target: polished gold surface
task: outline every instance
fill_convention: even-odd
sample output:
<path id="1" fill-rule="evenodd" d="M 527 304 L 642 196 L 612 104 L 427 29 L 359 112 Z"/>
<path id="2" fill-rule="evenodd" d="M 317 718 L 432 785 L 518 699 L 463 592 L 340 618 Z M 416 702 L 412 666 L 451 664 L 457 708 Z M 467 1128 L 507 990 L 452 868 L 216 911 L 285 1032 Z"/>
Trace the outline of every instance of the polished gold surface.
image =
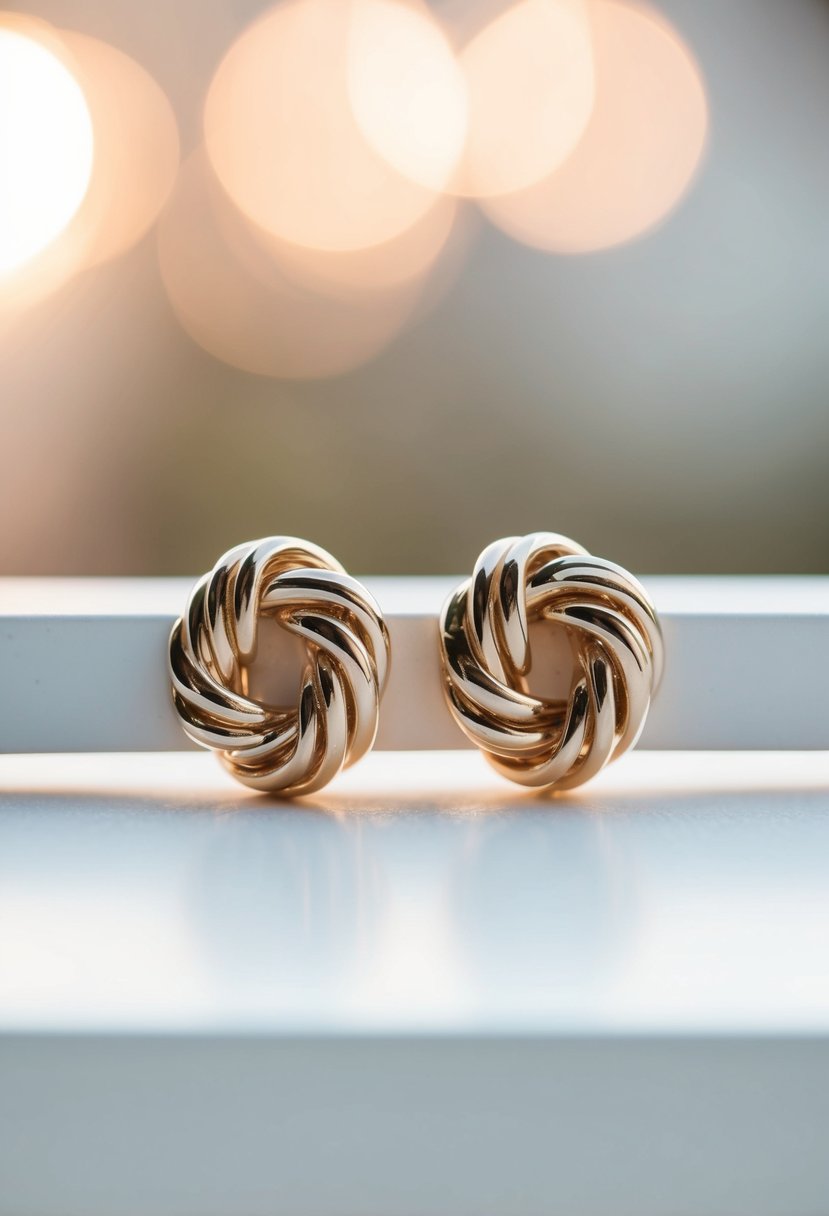
<path id="1" fill-rule="evenodd" d="M 379 706 L 389 667 L 389 637 L 376 602 L 325 550 L 293 537 L 273 537 L 241 545 L 225 554 L 192 590 L 184 616 L 176 622 L 170 638 L 169 661 L 174 703 L 185 732 L 194 741 L 213 750 L 233 776 L 249 787 L 294 795 L 310 793 L 326 784 L 341 768 L 354 762 L 370 749 L 377 733 Z M 286 708 L 262 703 L 249 697 L 249 672 L 256 658 L 260 618 L 269 616 L 305 644 L 306 656 L 297 705 Z"/>
<path id="2" fill-rule="evenodd" d="M 661 632 L 653 605 L 639 582 L 618 565 L 593 556 L 569 538 L 550 533 L 538 533 L 495 541 L 479 557 L 472 576 L 448 598 L 442 613 L 441 652 L 448 704 L 458 724 L 500 774 L 527 786 L 567 789 L 583 783 L 636 742 L 661 675 L 663 652 Z M 548 700 L 532 694 L 527 680 L 533 666 L 528 626 L 538 620 L 566 630 L 575 656 L 568 697 Z"/>

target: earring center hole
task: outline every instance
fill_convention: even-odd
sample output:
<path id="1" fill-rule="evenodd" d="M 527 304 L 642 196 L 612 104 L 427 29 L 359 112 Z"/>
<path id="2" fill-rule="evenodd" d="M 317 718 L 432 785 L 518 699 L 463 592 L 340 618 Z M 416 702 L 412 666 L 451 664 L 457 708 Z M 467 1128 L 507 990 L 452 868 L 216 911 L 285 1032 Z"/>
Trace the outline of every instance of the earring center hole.
<path id="1" fill-rule="evenodd" d="M 288 709 L 295 708 L 298 703 L 301 679 L 306 659 L 306 649 L 303 641 L 281 626 L 274 620 L 264 616 L 259 619 L 257 653 L 254 662 L 247 667 L 248 690 L 247 695 L 256 702 L 275 708 Z"/>
<path id="2" fill-rule="evenodd" d="M 577 668 L 578 652 L 576 641 L 570 630 L 554 626 L 543 620 L 529 622 L 529 641 L 532 658 L 532 667 L 526 679 L 527 688 L 530 694 L 540 699 L 555 701 L 568 699 Z"/>

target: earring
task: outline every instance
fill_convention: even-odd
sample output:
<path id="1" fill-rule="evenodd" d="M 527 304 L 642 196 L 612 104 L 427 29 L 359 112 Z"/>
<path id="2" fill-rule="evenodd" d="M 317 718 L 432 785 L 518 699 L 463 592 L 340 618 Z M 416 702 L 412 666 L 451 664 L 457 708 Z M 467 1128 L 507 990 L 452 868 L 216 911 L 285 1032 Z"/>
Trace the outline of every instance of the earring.
<path id="1" fill-rule="evenodd" d="M 191 592 L 184 615 L 175 624 L 169 642 L 169 664 L 174 704 L 185 732 L 195 742 L 214 751 L 233 777 L 249 787 L 292 795 L 307 794 L 324 786 L 341 768 L 355 762 L 372 747 L 377 731 L 380 699 L 386 682 L 390 655 L 389 635 L 378 605 L 364 587 L 324 550 L 301 539 L 273 537 L 241 545 L 227 552 Z M 256 658 L 259 622 L 267 616 L 304 642 L 306 655 L 297 708 L 276 708 L 253 699 L 249 692 L 250 667 Z"/>
<path id="2" fill-rule="evenodd" d="M 636 742 L 662 672 L 663 644 L 655 609 L 641 584 L 620 566 L 594 556 L 566 537 L 547 532 L 495 541 L 479 557 L 472 576 L 449 597 L 442 612 L 441 653 L 446 696 L 455 721 L 499 773 L 523 785 L 567 789 L 583 783 Z M 532 663 L 528 626 L 537 620 L 564 627 L 574 654 L 574 670 L 567 700 L 541 699 L 530 692 L 527 679 Z"/>

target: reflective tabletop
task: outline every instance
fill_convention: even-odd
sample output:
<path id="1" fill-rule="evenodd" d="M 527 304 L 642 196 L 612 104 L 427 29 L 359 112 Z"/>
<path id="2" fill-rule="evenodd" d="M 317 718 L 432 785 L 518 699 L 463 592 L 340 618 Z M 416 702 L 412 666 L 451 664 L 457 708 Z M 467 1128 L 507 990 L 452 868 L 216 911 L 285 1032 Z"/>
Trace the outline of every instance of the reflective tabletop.
<path id="1" fill-rule="evenodd" d="M 236 788 L 209 755 L 0 757 L 0 1029 L 219 1030 L 398 1032 L 827 1031 L 829 1024 L 829 759 L 824 754 L 633 753 L 573 795 L 546 797 L 510 788 L 471 752 L 373 755 L 316 796 L 288 804 Z"/>

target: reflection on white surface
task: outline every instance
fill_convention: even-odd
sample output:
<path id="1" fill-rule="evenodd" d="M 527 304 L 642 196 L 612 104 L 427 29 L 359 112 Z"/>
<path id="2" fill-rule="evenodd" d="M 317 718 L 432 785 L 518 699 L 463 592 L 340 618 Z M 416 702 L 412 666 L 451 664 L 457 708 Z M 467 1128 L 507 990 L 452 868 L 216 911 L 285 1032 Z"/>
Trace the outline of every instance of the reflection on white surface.
<path id="1" fill-rule="evenodd" d="M 94 1009 L 96 1018 L 157 1017 L 160 1009 L 175 1021 L 177 1013 L 191 1009 L 194 1001 L 204 997 L 202 970 L 188 919 L 182 916 L 178 899 L 161 889 L 143 889 L 104 881 L 87 890 L 82 880 L 60 882 L 47 887 L 24 872 L 20 881 L 7 877 L 5 864 L 0 898 L 0 993 L 5 1020 L 34 1016 L 35 1021 L 68 1004 L 69 1018 L 85 1009 Z"/>
<path id="2" fill-rule="evenodd" d="M 355 1017 L 363 1024 L 381 1026 L 390 1022 L 411 1025 L 430 1020 L 439 1005 L 443 1024 L 457 1024 L 470 1012 L 470 980 L 462 953 L 458 948 L 450 919 L 444 875 L 435 875 L 427 885 L 414 871 L 410 876 L 396 875 L 396 881 L 389 887 L 374 951 L 361 957 L 350 986 L 342 994 L 347 1021 Z"/>
<path id="3" fill-rule="evenodd" d="M 686 1018 L 690 1009 L 698 1027 L 716 1029 L 721 1020 L 720 1005 L 736 1003 L 741 1012 L 755 1007 L 755 1018 L 760 1025 L 777 1020 L 782 1024 L 824 1024 L 829 1004 L 829 912 L 825 873 L 807 878 L 804 890 L 797 890 L 790 874 L 780 883 L 769 882 L 770 890 L 731 888 L 727 913 L 716 889 L 709 908 L 705 883 L 695 884 L 692 889 L 675 891 L 669 901 L 656 885 L 649 905 L 661 914 L 648 916 L 639 931 L 620 984 L 611 996 L 620 1020 L 635 1024 L 673 1021 Z"/>
<path id="4" fill-rule="evenodd" d="M 290 806 L 240 793 L 207 755 L 4 757 L 0 760 L 0 1025 L 8 1027 L 169 1027 L 333 1030 L 597 1031 L 828 1028 L 829 1005 L 829 758 L 825 755 L 634 754 L 607 771 L 578 797 L 540 800 L 506 788 L 474 754 L 390 754 L 372 756 L 314 799 Z"/>

